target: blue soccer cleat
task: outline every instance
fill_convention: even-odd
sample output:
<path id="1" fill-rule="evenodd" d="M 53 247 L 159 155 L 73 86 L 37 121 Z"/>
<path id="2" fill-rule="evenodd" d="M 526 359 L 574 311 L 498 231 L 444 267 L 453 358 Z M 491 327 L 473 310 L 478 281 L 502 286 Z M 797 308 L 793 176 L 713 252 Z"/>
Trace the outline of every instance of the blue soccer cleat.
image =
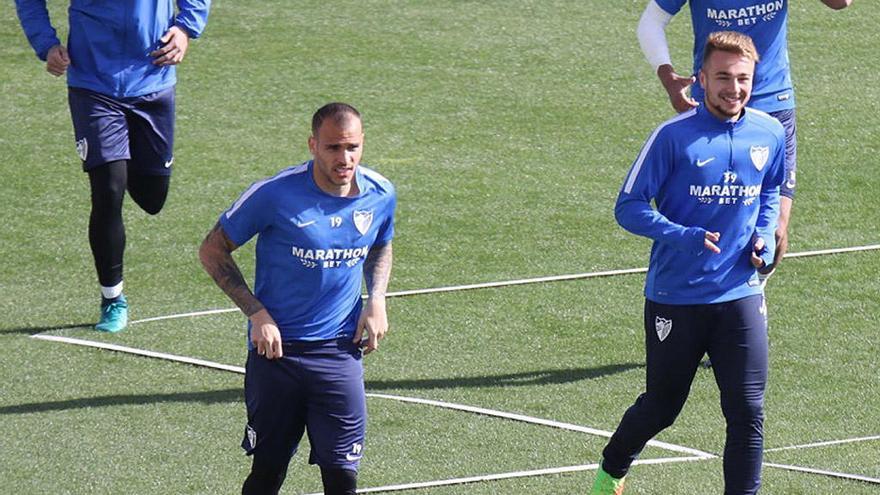
<path id="1" fill-rule="evenodd" d="M 95 328 L 100 331 L 113 333 L 118 332 L 124 329 L 128 322 L 128 304 L 123 294 L 112 300 L 102 300 L 100 321 L 96 324 Z"/>

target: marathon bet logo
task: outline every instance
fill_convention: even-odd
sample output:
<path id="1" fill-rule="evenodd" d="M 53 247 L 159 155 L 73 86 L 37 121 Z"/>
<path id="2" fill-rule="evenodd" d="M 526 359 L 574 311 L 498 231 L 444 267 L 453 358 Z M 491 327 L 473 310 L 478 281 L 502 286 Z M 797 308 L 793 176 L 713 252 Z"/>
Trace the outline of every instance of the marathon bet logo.
<path id="1" fill-rule="evenodd" d="M 735 24 L 739 26 L 747 26 L 756 24 L 759 18 L 765 21 L 770 21 L 780 12 L 784 9 L 785 0 L 775 0 L 743 7 L 731 9 L 722 9 L 706 8 L 706 15 L 708 19 L 714 21 L 719 25 L 723 27 L 729 27 Z"/>
<path id="2" fill-rule="evenodd" d="M 369 251 L 369 246 L 365 246 L 357 248 L 339 249 L 307 249 L 296 246 L 292 246 L 292 255 L 298 258 L 303 265 L 308 268 L 315 268 L 319 266 L 326 268 L 338 268 L 344 264 L 348 267 L 353 267 L 362 258 L 366 257 Z"/>

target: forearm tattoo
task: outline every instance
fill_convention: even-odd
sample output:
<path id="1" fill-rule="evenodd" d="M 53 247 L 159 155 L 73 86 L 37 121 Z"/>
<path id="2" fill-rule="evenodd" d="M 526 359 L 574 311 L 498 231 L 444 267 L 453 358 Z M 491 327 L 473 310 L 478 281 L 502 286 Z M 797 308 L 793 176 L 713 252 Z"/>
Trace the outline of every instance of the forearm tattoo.
<path id="1" fill-rule="evenodd" d="M 386 293 L 389 281 L 392 264 L 392 245 L 389 241 L 387 244 L 370 250 L 364 262 L 364 274 L 368 296 L 371 297 L 384 297 Z"/>
<path id="2" fill-rule="evenodd" d="M 231 254 L 237 247 L 227 236 L 218 222 L 206 237 L 200 250 L 200 258 L 205 269 L 211 276 L 215 282 L 240 309 L 248 317 L 261 310 L 264 306 L 253 294 Z"/>

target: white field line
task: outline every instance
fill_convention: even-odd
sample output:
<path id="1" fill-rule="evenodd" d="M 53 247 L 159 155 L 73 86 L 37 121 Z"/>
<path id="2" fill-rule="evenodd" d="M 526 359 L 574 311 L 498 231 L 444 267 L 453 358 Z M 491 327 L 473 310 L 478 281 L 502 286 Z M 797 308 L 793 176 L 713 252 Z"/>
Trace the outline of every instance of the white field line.
<path id="1" fill-rule="evenodd" d="M 439 401 L 409 397 L 405 397 L 373 393 L 367 394 L 372 397 L 392 399 L 397 401 L 428 405 L 496 417 L 572 431 L 608 438 L 612 436 L 612 432 L 571 424 L 489 409 Z M 669 443 L 652 440 L 647 443 L 649 445 L 675 452 L 687 454 L 701 458 L 715 458 L 714 454 Z"/>
<path id="2" fill-rule="evenodd" d="M 614 276 L 641 273 L 647 272 L 647 268 L 637 268 L 602 271 L 563 275 L 503 281 L 409 290 L 386 293 L 386 297 L 398 297 L 478 289 L 491 288 L 551 282 Z M 785 254 L 785 258 L 795 258 L 876 250 L 880 249 L 880 244 L 844 248 L 837 248 Z M 160 316 L 130 321 L 129 324 L 136 324 L 171 319 L 226 313 L 237 312 L 239 308 L 226 308 Z"/>
<path id="3" fill-rule="evenodd" d="M 579 432 L 609 438 L 612 433 L 607 431 L 523 415 L 453 403 L 385 394 L 367 393 L 367 397 L 386 399 L 432 406 L 478 414 Z M 81 339 L 50 335 L 36 334 L 32 338 L 102 349 L 199 366 L 242 374 L 246 371 L 243 367 L 228 365 L 199 359 L 118 345 Z M 709 453 L 690 448 L 652 440 L 647 444 L 663 449 L 675 452 L 688 454 L 702 458 L 711 458 L 716 456 Z"/>
<path id="4" fill-rule="evenodd" d="M 875 435 L 873 436 L 860 437 L 854 438 L 819 442 L 767 449 L 763 450 L 766 453 L 790 450 L 827 446 L 876 440 L 880 440 L 880 435 Z"/>
<path id="5" fill-rule="evenodd" d="M 228 365 L 199 359 L 118 345 L 54 335 L 36 334 L 32 338 L 102 349 L 183 363 L 242 374 L 246 371 L 243 367 Z M 610 436 L 610 432 L 537 418 L 459 404 L 385 394 L 367 393 L 367 397 L 380 398 L 429 405 L 537 424 L 602 436 Z M 506 479 L 511 478 L 544 475 L 597 469 L 597 464 L 526 471 L 426 482 L 362 489 L 358 493 L 398 491 L 411 489 Z M 638 460 L 633 464 L 656 464 L 704 460 L 718 457 L 712 454 L 689 448 L 651 440 L 649 444 L 657 447 L 678 452 L 695 453 L 693 457 L 664 458 L 643 460 Z M 775 468 L 880 484 L 880 479 L 838 472 L 764 462 L 763 465 Z M 768 450 L 773 451 L 852 442 L 880 438 L 876 436 L 862 438 L 802 445 Z"/>
<path id="6" fill-rule="evenodd" d="M 763 465 L 769 467 L 792 471 L 828 476 L 838 478 L 860 481 L 876 484 L 880 484 L 880 479 L 859 475 L 837 472 L 833 471 L 809 468 L 798 466 L 763 462 Z"/>
<path id="7" fill-rule="evenodd" d="M 205 367 L 242 374 L 246 371 L 242 367 L 229 365 L 193 358 L 147 350 L 107 343 L 61 336 L 41 334 L 35 334 L 30 337 L 37 339 L 58 342 L 119 352 L 160 359 L 189 364 L 197 366 Z"/>
<path id="8" fill-rule="evenodd" d="M 357 493 L 379 493 L 464 484 L 489 481 L 494 481 L 515 478 L 532 477 L 575 472 L 592 471 L 598 469 L 598 464 L 581 465 L 513 472 L 431 481 L 357 489 Z M 644 460 L 636 460 L 633 464 L 661 464 L 704 460 L 704 457 L 675 457 Z M 323 495 L 318 492 L 310 495 Z"/>

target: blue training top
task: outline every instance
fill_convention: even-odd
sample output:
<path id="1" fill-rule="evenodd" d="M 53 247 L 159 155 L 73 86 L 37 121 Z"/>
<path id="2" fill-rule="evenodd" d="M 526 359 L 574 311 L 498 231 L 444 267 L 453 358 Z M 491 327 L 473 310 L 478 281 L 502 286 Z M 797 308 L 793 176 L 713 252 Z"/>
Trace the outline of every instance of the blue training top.
<path id="1" fill-rule="evenodd" d="M 701 66 L 706 40 L 711 33 L 719 31 L 736 31 L 751 36 L 761 59 L 756 67 L 752 95 L 749 106 L 768 113 L 795 108 L 795 100 L 791 76 L 787 42 L 788 0 L 689 0 L 694 36 L 694 53 L 693 72 L 698 75 Z M 675 15 L 688 0 L 655 0 L 658 5 L 669 14 Z M 698 80 L 691 88 L 693 98 L 701 103 L 704 99 L 704 92 Z"/>
<path id="2" fill-rule="evenodd" d="M 362 166 L 357 166 L 355 177 L 359 191 L 358 197 L 339 197 L 328 194 L 319 188 L 313 178 L 313 160 L 300 165 L 290 167 L 269 178 L 252 184 L 220 218 L 220 224 L 231 241 L 240 246 L 257 234 L 256 257 L 255 296 L 266 308 L 277 324 L 283 341 L 312 341 L 354 336 L 361 309 L 361 288 L 363 277 L 363 262 L 372 246 L 383 246 L 391 241 L 394 233 L 393 218 L 396 202 L 396 195 L 393 185 L 378 173 Z"/>
<path id="3" fill-rule="evenodd" d="M 784 179 L 784 129 L 777 120 L 760 111 L 747 109 L 736 122 L 721 121 L 702 105 L 664 122 L 652 133 L 632 167 L 618 196 L 615 211 L 617 222 L 628 231 L 654 239 L 644 294 L 650 300 L 665 304 L 704 304 L 730 301 L 762 292 L 750 259 L 755 236 L 763 238 L 767 246 L 761 257 L 769 266 L 775 253 L 775 232 L 779 206 L 779 187 Z M 720 254 L 714 254 L 703 246 L 706 231 L 720 232 Z"/>
<path id="4" fill-rule="evenodd" d="M 160 39 L 173 24 L 188 32 L 190 38 L 199 38 L 207 22 L 210 0 L 176 0 L 180 12 L 175 16 L 174 0 L 71 0 L 69 10 L 69 33 L 67 47 L 71 63 L 67 71 L 68 86 L 87 89 L 116 98 L 140 96 L 171 87 L 176 83 L 176 66 L 153 66 L 153 58 L 148 54 L 162 46 Z M 45 61 L 50 48 L 61 43 L 50 21 L 45 0 L 16 0 L 17 13 L 26 36 L 39 58 Z"/>

